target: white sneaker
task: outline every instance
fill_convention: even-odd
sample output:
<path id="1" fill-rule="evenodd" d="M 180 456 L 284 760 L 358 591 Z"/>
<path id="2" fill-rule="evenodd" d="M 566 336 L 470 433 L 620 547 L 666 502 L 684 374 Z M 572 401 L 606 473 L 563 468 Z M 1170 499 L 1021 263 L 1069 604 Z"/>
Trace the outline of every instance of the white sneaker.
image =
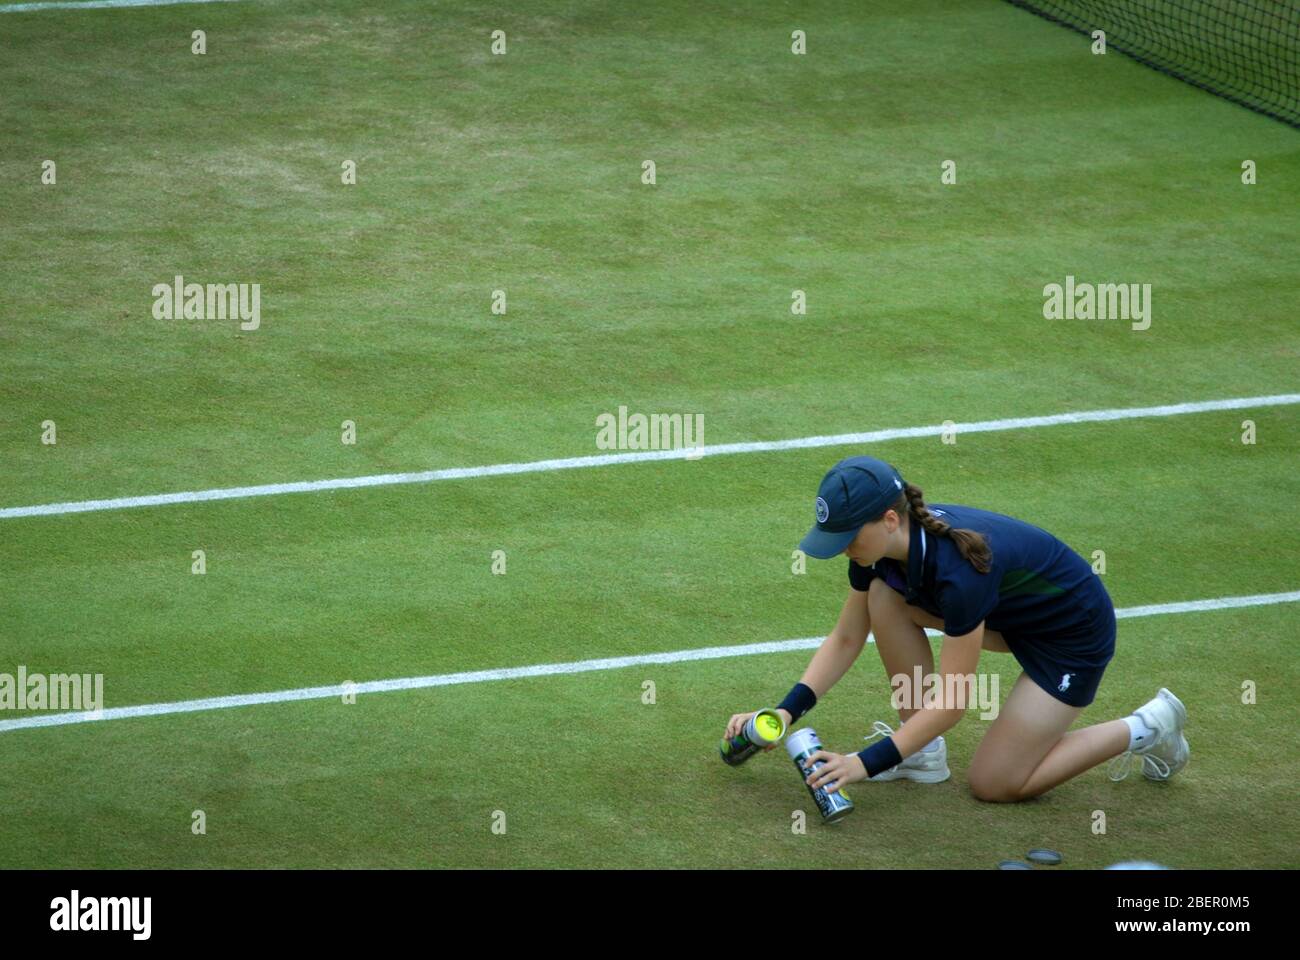
<path id="1" fill-rule="evenodd" d="M 1183 731 L 1187 718 L 1187 711 L 1182 702 L 1166 688 L 1161 688 L 1156 697 L 1134 712 L 1147 726 L 1156 731 L 1156 735 L 1149 744 L 1136 750 L 1126 751 L 1111 762 L 1109 776 L 1112 781 L 1122 781 L 1132 768 L 1132 758 L 1141 756 L 1144 777 L 1163 782 L 1186 766 L 1191 751 Z"/>
<path id="2" fill-rule="evenodd" d="M 946 760 L 946 742 L 939 736 L 939 745 L 937 749 L 928 752 L 923 750 L 917 752 L 904 759 L 901 763 L 868 778 L 865 782 L 881 782 L 899 779 L 907 779 L 922 783 L 936 783 L 945 781 L 951 776 Z M 895 732 L 889 725 L 881 721 L 874 721 L 873 726 L 873 733 L 863 740 L 871 740 L 878 736 L 890 736 Z"/>

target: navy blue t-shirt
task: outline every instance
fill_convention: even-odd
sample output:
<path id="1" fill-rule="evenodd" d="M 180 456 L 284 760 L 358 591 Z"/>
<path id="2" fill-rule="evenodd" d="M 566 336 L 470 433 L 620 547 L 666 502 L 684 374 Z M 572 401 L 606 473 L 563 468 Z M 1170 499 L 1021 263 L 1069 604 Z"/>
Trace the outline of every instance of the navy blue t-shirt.
<path id="1" fill-rule="evenodd" d="M 1043 529 L 1011 517 L 963 505 L 928 504 L 931 513 L 952 527 L 971 529 L 983 534 L 992 551 L 992 569 L 982 575 L 960 553 L 953 539 L 932 535 L 911 519 L 908 570 L 891 558 L 883 558 L 868 568 L 849 561 L 849 582 L 855 590 L 866 591 L 877 576 L 903 594 L 907 602 L 943 619 L 945 634 L 957 637 L 971 632 L 983 621 L 987 629 L 997 631 L 1010 640 L 1054 640 L 1093 637 L 1108 618 L 1109 597 L 1088 563 L 1063 542 Z"/>

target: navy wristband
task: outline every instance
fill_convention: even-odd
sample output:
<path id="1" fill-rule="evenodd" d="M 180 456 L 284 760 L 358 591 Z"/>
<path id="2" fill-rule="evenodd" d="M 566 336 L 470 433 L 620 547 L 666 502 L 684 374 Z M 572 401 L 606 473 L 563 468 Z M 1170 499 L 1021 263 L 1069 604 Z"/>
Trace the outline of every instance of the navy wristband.
<path id="1" fill-rule="evenodd" d="M 872 777 L 901 763 L 902 758 L 891 736 L 882 740 L 861 751 L 857 755 L 862 761 L 868 777 Z"/>
<path id="2" fill-rule="evenodd" d="M 783 709 L 791 713 L 791 723 L 795 722 L 812 709 L 816 702 L 816 695 L 810 687 L 800 682 L 795 685 L 776 709 Z"/>

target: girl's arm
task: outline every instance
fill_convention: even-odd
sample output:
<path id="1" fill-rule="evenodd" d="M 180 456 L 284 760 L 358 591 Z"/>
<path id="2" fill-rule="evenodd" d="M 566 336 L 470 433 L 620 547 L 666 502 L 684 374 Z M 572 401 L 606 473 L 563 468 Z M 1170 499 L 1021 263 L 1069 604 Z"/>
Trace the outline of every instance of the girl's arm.
<path id="1" fill-rule="evenodd" d="M 867 592 L 850 589 L 835 627 L 815 653 L 800 681 L 812 689 L 819 700 L 834 686 L 848 670 L 861 652 L 870 629 Z"/>
<path id="2" fill-rule="evenodd" d="M 924 706 L 912 715 L 892 737 L 899 754 L 905 758 L 920 749 L 936 737 L 951 729 L 964 715 L 967 704 L 947 703 L 948 695 L 969 688 L 967 684 L 956 679 L 949 680 L 949 676 L 958 675 L 961 679 L 975 674 L 981 651 L 985 627 L 982 621 L 972 632 L 958 637 L 944 636 L 941 647 L 938 673 L 942 680 L 942 706 Z"/>
<path id="3" fill-rule="evenodd" d="M 863 649 L 870 625 L 866 592 L 850 589 L 836 626 L 817 650 L 799 682 L 810 687 L 818 701 L 844 675 Z M 754 713 L 733 714 L 724 735 L 729 738 L 735 735 Z M 788 728 L 793 722 L 793 717 L 788 709 L 777 707 Z M 765 749 L 774 749 L 776 745 L 772 744 Z"/>

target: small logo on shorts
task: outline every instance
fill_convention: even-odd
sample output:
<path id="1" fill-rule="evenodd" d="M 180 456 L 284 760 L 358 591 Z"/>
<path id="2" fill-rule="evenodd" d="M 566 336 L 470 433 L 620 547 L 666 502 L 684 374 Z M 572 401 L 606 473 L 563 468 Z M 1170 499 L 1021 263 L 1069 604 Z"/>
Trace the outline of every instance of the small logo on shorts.
<path id="1" fill-rule="evenodd" d="M 816 518 L 818 523 L 825 523 L 829 516 L 829 509 L 825 500 L 821 497 L 817 497 L 815 503 Z"/>
<path id="2" fill-rule="evenodd" d="M 1067 691 L 1070 685 L 1070 678 L 1076 674 L 1067 673 L 1063 675 L 1061 683 L 1058 686 L 1058 691 L 1063 692 Z"/>

